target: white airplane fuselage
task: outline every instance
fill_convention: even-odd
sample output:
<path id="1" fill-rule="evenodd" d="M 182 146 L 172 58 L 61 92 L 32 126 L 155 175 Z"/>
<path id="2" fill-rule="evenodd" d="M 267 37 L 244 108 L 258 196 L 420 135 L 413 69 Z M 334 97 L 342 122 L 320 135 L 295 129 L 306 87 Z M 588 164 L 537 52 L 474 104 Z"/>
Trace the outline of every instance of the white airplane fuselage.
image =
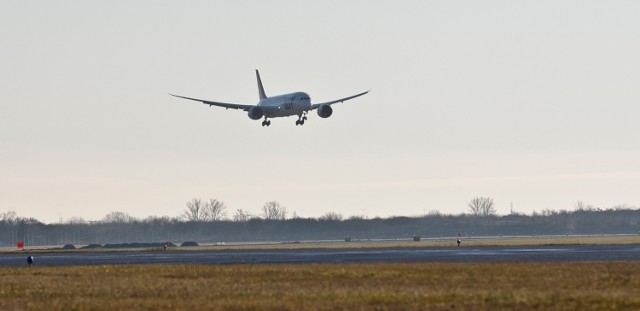
<path id="1" fill-rule="evenodd" d="M 265 116 L 269 118 L 284 117 L 295 115 L 299 115 L 311 109 L 311 100 L 309 95 L 304 92 L 296 92 L 265 98 L 260 100 L 257 106 L 263 109 Z"/>

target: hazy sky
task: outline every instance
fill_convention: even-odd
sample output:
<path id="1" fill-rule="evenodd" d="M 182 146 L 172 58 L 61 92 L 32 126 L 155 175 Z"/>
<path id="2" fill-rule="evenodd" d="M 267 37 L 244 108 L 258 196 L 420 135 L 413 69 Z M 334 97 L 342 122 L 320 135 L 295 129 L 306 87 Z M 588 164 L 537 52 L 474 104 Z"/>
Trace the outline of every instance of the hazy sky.
<path id="1" fill-rule="evenodd" d="M 622 203 L 640 206 L 640 1 L 508 1 L 54 1 L 4 1 L 0 3 L 0 213 L 9 210 L 48 222 L 75 216 L 98 220 L 110 211 L 123 211 L 140 218 L 152 215 L 178 216 L 192 197 L 216 198 L 225 202 L 231 214 L 237 207 L 257 214 L 262 203 L 274 199 L 303 217 L 321 215 L 328 211 L 367 216 L 418 215 L 435 209 L 448 214 L 466 211 L 466 203 L 475 196 L 493 196 L 500 214 L 508 213 L 511 201 L 519 213 L 545 209 L 572 209 L 577 200 L 605 208 Z M 334 107 L 333 117 L 321 120 L 314 111 L 303 128 L 295 126 L 295 118 L 275 118 L 267 129 L 240 111 L 219 109 L 167 96 L 168 92 L 199 98 L 253 104 L 258 100 L 254 69 L 260 69 L 267 95 L 306 90 L 317 103 L 372 89 L 370 94 Z"/>

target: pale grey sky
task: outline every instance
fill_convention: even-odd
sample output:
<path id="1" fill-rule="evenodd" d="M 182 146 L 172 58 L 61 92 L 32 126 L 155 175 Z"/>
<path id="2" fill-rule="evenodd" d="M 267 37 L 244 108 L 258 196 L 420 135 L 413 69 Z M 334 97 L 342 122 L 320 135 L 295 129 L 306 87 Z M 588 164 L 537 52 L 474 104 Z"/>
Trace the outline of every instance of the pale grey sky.
<path id="1" fill-rule="evenodd" d="M 640 205 L 640 11 L 637 1 L 265 1 L 125 1 L 117 2 L 57 1 L 5 1 L 0 4 L 0 212 L 10 210 L 48 222 L 75 216 L 96 220 L 114 209 L 139 217 L 180 214 L 188 199 L 213 197 L 225 201 L 231 212 L 238 207 L 257 214 L 264 201 L 276 200 L 302 216 L 319 216 L 328 211 L 367 216 L 416 215 L 435 209 L 445 213 L 462 213 L 472 196 L 493 196 L 500 213 L 508 213 L 511 201 L 519 212 L 548 209 L 571 209 L 578 199 L 605 208 L 621 203 Z M 295 127 L 295 118 L 275 118 L 267 129 L 241 112 L 216 108 L 167 96 L 169 92 L 195 97 L 252 104 L 258 101 L 253 69 L 259 69 L 268 95 L 306 90 L 315 101 L 325 101 L 372 89 L 371 94 L 334 107 L 334 116 L 321 120 L 314 112 L 303 127 Z"/>

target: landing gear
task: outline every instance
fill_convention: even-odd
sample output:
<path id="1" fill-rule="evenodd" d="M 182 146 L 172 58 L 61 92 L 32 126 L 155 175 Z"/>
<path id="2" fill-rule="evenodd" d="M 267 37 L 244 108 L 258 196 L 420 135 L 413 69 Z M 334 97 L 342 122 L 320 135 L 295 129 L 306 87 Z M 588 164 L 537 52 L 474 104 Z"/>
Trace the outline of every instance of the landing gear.
<path id="1" fill-rule="evenodd" d="M 306 114 L 308 113 L 306 112 L 299 114 L 299 118 L 296 122 L 296 125 L 304 125 L 305 121 L 306 120 L 307 120 Z"/>
<path id="2" fill-rule="evenodd" d="M 270 120 L 267 120 L 266 116 L 265 119 L 262 123 L 263 128 L 265 126 L 270 126 L 271 122 Z"/>

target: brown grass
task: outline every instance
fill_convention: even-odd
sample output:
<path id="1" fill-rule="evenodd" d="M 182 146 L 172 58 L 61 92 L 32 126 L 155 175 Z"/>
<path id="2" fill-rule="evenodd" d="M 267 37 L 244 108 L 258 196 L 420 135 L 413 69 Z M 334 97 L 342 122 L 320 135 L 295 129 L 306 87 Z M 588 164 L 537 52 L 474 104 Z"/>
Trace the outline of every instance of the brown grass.
<path id="1" fill-rule="evenodd" d="M 9 268 L 0 268 L 0 310 L 99 310 L 103 309 L 132 310 L 144 309 L 159 310 L 171 309 L 184 310 L 218 309 L 227 310 L 421 310 L 425 309 L 446 310 L 603 310 L 640 310 L 640 262 L 613 263 L 520 263 L 336 264 L 292 265 L 160 265 Z"/>

